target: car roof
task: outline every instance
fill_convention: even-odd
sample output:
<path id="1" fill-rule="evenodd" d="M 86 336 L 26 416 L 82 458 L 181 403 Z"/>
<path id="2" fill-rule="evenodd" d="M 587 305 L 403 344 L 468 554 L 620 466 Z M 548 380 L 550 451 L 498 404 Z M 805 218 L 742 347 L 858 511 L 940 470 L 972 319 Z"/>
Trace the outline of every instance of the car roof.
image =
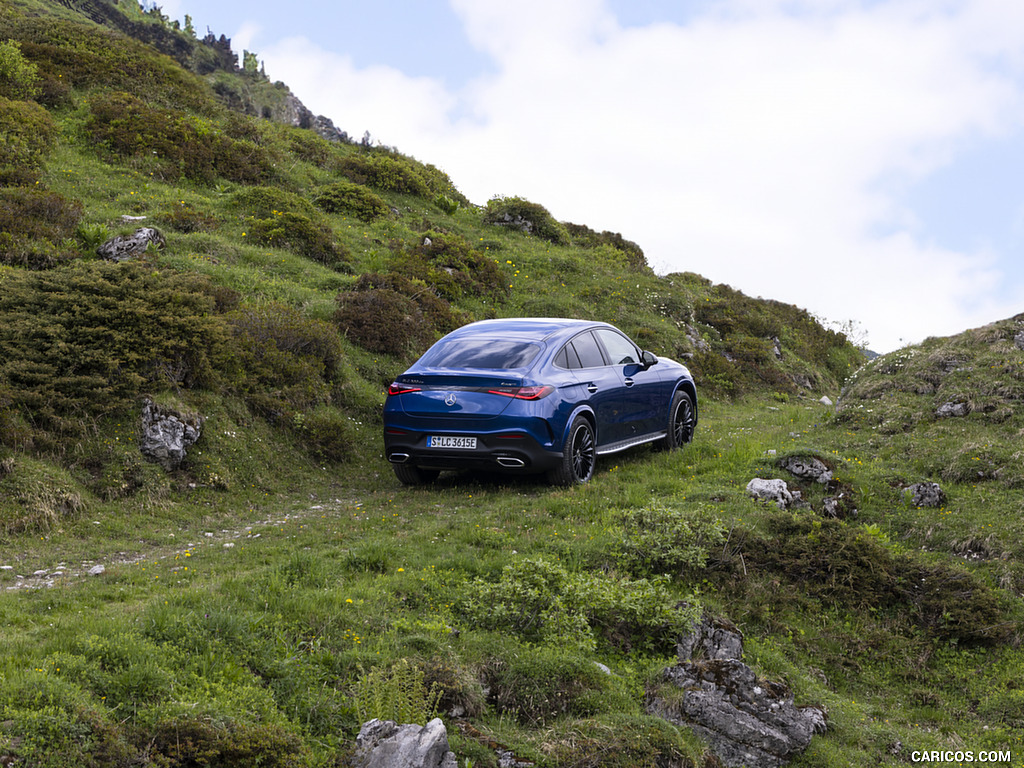
<path id="1" fill-rule="evenodd" d="M 564 318 L 501 318 L 474 322 L 460 328 L 448 335 L 448 339 L 470 336 L 513 338 L 525 341 L 543 341 L 562 336 L 571 336 L 584 329 L 602 327 L 613 328 L 609 324 L 601 322 Z"/>

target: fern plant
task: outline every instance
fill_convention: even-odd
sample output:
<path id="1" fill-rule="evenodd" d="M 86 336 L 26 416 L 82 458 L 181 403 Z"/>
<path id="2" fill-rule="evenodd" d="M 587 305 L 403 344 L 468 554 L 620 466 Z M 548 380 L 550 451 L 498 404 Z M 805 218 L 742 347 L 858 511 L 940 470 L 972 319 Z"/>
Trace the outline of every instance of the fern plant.
<path id="1" fill-rule="evenodd" d="M 373 719 L 390 720 L 396 723 L 424 725 L 436 717 L 438 705 L 444 691 L 434 682 L 429 687 L 424 683 L 424 672 L 404 658 L 399 660 L 389 668 L 372 667 L 368 672 L 360 668 L 360 676 L 354 686 L 355 707 L 362 723 Z"/>

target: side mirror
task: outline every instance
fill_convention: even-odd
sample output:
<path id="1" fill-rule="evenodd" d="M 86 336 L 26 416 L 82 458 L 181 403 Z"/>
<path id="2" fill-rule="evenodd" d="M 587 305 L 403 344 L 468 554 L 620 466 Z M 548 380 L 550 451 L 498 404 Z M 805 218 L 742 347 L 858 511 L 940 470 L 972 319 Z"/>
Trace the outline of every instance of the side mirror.
<path id="1" fill-rule="evenodd" d="M 642 362 L 645 368 L 649 368 L 654 365 L 658 363 L 658 358 L 652 353 L 648 351 L 642 351 L 641 355 L 642 357 Z"/>

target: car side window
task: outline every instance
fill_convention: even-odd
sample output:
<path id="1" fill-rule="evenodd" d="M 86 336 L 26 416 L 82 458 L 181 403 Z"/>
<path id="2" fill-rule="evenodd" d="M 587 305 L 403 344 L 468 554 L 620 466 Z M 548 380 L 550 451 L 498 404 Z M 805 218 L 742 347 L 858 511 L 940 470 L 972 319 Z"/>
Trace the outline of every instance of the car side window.
<path id="1" fill-rule="evenodd" d="M 554 362 L 556 366 L 566 369 L 572 370 L 581 368 L 582 366 L 578 356 L 570 343 L 564 346 L 555 357 Z"/>
<path id="2" fill-rule="evenodd" d="M 580 363 L 580 367 L 585 368 L 601 367 L 607 365 L 602 352 L 596 340 L 589 331 L 574 337 L 570 343 L 578 356 Z"/>
<path id="3" fill-rule="evenodd" d="M 640 362 L 640 353 L 632 342 L 620 334 L 609 330 L 602 329 L 595 332 L 600 338 L 613 364 L 618 365 L 636 364 Z"/>

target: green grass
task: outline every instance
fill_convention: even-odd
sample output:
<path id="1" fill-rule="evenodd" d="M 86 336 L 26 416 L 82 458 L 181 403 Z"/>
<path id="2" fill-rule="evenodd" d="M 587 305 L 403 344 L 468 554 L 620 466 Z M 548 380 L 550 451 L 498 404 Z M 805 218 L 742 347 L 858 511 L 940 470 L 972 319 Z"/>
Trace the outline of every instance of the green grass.
<path id="1" fill-rule="evenodd" d="M 340 260 L 328 265 L 302 255 L 299 225 L 274 248 L 254 241 L 252 224 L 281 212 L 240 208 L 243 184 L 175 175 L 165 159 L 107 154 L 85 139 L 89 99 L 119 84 L 90 80 L 47 107 L 59 133 L 37 185 L 82 214 L 76 236 L 38 244 L 30 226 L 19 246 L 61 256 L 48 272 L 0 265 L 0 287 L 22 290 L 38 275 L 88 295 L 102 274 L 110 291 L 126 289 L 93 256 L 95 233 L 128 234 L 139 224 L 121 218 L 140 215 L 167 235 L 167 248 L 147 255 L 134 275 L 191 302 L 171 324 L 145 293 L 130 323 L 114 307 L 90 318 L 122 333 L 121 346 L 132 351 L 132 330 L 168 350 L 155 367 L 135 360 L 136 389 L 116 400 L 83 396 L 73 376 L 62 384 L 76 409 L 59 411 L 29 360 L 0 359 L 0 567 L 0 715 L 0 752 L 26 765 L 343 765 L 353 746 L 363 712 L 430 712 L 434 695 L 461 764 L 496 765 L 492 742 L 542 766 L 706 764 L 706 749 L 692 733 L 646 715 L 643 700 L 672 656 L 683 601 L 731 618 L 746 635 L 746 659 L 760 675 L 790 685 L 799 703 L 826 707 L 830 725 L 794 766 L 899 766 L 917 749 L 1011 749 L 1021 765 L 1021 598 L 1021 353 L 1011 344 L 1017 320 L 896 353 L 859 370 L 860 352 L 796 307 L 754 299 L 691 274 L 658 277 L 644 265 L 637 245 L 617 235 L 545 221 L 550 240 L 494 226 L 439 171 L 398 153 L 323 142 L 312 133 L 238 116 L 200 88 L 185 101 L 203 106 L 203 120 L 169 99 L 186 82 L 167 60 L 132 50 L 165 88 L 161 103 L 193 124 L 256 141 L 276 163 L 266 196 L 327 227 Z M 407 303 L 463 320 L 497 316 L 560 315 L 611 320 L 655 353 L 686 358 L 697 378 L 701 418 L 695 441 L 676 453 L 643 449 L 604 460 L 588 486 L 555 490 L 536 478 L 447 474 L 429 488 L 403 488 L 381 456 L 379 412 L 387 385 L 416 354 L 390 355 L 363 348 L 335 314 L 339 296 L 362 278 L 395 277 Z M 811 507 L 783 512 L 750 500 L 744 488 L 752 477 L 788 477 L 778 461 L 786 455 L 816 456 L 829 463 L 849 504 L 838 522 L 820 517 L 824 486 L 800 487 Z M 179 470 L 169 474 L 138 457 L 138 395 L 206 416 L 203 435 Z M 363 184 L 389 211 L 369 222 L 312 208 L 318 190 L 339 182 Z M 106 371 L 128 363 L 103 357 L 110 344 L 74 335 L 56 312 L 45 331 Z M 180 373 L 170 326 L 211 339 L 207 357 Z M 903 488 L 924 479 L 941 481 L 949 499 L 942 509 L 911 508 Z M 252 98 L 271 99 L 273 87 L 221 70 L 213 76 Z M 63 6 L 25 0 L 0 17 L 0 30 L 19 30 L 17 11 L 73 13 Z M 970 403 L 969 416 L 942 420 L 934 410 L 949 399 Z M 836 412 L 818 403 L 856 372 Z M 500 291 L 469 265 L 482 261 L 498 270 Z M 26 334 L 0 341 L 30 358 Z M 426 232 L 446 241 L 442 253 L 423 246 Z M 34 381 L 35 401 L 11 381 Z M 39 61 L 49 78 L 61 68 Z"/>

